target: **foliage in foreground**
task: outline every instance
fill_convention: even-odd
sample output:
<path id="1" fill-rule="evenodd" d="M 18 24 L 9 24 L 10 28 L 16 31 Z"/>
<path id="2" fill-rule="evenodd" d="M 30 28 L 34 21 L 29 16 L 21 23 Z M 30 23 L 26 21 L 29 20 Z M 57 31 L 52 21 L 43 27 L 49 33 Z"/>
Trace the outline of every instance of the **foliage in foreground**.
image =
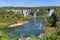
<path id="1" fill-rule="evenodd" d="M 30 40 L 60 40 L 58 36 L 59 35 L 57 35 L 54 33 L 47 33 L 45 34 L 39 36 L 41 37 L 35 37 L 34 39 L 34 35 Z"/>

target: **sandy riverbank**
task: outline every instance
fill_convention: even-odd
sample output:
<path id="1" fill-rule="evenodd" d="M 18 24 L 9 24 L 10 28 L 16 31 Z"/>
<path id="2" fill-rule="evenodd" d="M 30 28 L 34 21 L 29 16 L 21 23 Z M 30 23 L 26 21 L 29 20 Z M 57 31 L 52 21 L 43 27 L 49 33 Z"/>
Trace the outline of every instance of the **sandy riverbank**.
<path id="1" fill-rule="evenodd" d="M 20 26 L 21 25 L 25 25 L 23 24 L 28 23 L 28 21 L 21 21 L 13 24 L 11 24 L 7 26 L 8 28 L 13 27 Z"/>

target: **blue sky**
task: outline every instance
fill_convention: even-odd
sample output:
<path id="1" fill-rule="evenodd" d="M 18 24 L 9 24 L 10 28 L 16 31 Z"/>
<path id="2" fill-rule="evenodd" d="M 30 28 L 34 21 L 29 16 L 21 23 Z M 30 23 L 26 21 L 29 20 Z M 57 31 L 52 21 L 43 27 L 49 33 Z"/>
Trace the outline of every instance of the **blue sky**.
<path id="1" fill-rule="evenodd" d="M 0 7 L 9 6 L 15 6 L 18 7 L 16 6 L 27 7 L 34 7 L 47 6 L 60 6 L 60 0 L 0 0 Z"/>

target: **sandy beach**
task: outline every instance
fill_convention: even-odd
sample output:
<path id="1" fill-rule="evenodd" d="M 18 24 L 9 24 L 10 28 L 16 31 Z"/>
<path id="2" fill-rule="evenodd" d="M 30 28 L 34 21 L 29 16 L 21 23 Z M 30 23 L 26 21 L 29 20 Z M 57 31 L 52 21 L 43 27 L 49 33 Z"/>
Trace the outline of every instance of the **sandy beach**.
<path id="1" fill-rule="evenodd" d="M 22 25 L 26 23 L 28 23 L 28 21 L 20 21 L 22 22 L 18 22 L 14 24 L 9 25 L 8 27 L 11 28 L 9 27 L 14 27 Z"/>

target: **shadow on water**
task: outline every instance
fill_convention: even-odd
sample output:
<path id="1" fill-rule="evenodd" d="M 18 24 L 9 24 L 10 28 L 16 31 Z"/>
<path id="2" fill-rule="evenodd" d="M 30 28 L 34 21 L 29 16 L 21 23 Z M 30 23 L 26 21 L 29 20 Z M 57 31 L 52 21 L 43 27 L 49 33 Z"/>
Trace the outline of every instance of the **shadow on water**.
<path id="1" fill-rule="evenodd" d="M 8 36 L 12 38 L 15 37 L 19 37 L 21 34 L 25 36 L 25 37 L 29 37 L 31 35 L 29 34 L 34 34 L 36 36 L 41 35 L 39 34 L 44 32 L 44 25 L 41 23 L 45 20 L 41 19 L 31 19 L 29 22 L 23 25 L 15 27 L 16 28 L 4 28 L 3 31 L 4 33 L 8 35 Z"/>

